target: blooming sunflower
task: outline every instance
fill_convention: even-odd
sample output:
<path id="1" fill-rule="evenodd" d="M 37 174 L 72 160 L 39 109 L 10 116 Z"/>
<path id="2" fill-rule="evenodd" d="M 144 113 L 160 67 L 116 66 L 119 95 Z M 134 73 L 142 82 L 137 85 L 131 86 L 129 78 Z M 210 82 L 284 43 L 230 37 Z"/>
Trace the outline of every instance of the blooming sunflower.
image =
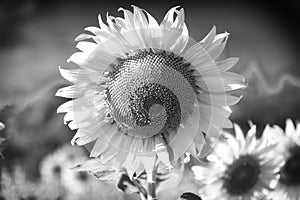
<path id="1" fill-rule="evenodd" d="M 291 119 L 287 119 L 286 124 L 285 131 L 278 126 L 268 127 L 264 133 L 263 137 L 264 137 L 272 144 L 278 143 L 276 150 L 273 154 L 274 158 L 282 156 L 284 161 L 279 173 L 280 175 L 279 181 L 274 191 L 271 192 L 269 196 L 271 200 L 277 200 L 281 199 L 290 200 L 295 200 L 300 198 L 300 124 L 295 128 L 293 123 Z"/>
<path id="2" fill-rule="evenodd" d="M 115 169 L 126 168 L 131 178 L 134 173 L 139 174 L 145 170 L 151 172 L 156 164 L 161 162 L 168 168 L 187 152 L 195 156 L 203 155 L 203 147 L 205 143 L 203 132 L 208 136 L 217 137 L 221 129 L 231 127 L 229 106 L 238 102 L 240 97 L 233 96 L 231 91 L 246 87 L 242 76 L 226 71 L 237 63 L 238 58 L 230 58 L 220 61 L 216 61 L 226 45 L 229 33 L 217 34 L 215 26 L 201 42 L 196 42 L 189 38 L 188 30 L 184 21 L 184 10 L 176 7 L 170 9 L 160 24 L 146 11 L 133 5 L 133 12 L 120 8 L 125 18 L 106 15 L 107 25 L 103 21 L 99 14 L 99 27 L 88 27 L 84 29 L 90 33 L 83 33 L 74 40 L 78 41 L 77 48 L 82 51 L 73 54 L 67 61 L 81 66 L 76 69 L 59 69 L 62 76 L 75 85 L 59 89 L 55 95 L 73 99 L 58 107 L 58 113 L 66 113 L 64 120 L 72 130 L 78 129 L 72 140 L 72 144 L 92 146 L 90 156 L 99 159 L 103 164 L 114 158 L 114 165 Z"/>
<path id="3" fill-rule="evenodd" d="M 224 133 L 227 140 L 223 142 L 218 142 L 211 155 L 208 156 L 208 160 L 215 161 L 205 166 L 193 166 L 192 169 L 194 171 L 196 179 L 202 181 L 206 185 L 199 191 L 210 200 L 219 199 L 217 200 L 228 199 L 254 199 L 259 196 L 263 195 L 268 191 L 273 188 L 278 178 L 275 174 L 279 169 L 280 160 L 273 160 L 270 156 L 269 152 L 273 150 L 275 146 L 274 145 L 266 146 L 263 139 L 257 140 L 256 137 L 256 126 L 252 124 L 250 129 L 245 137 L 242 131 L 238 125 L 234 125 L 235 131 L 235 137 L 228 133 Z"/>

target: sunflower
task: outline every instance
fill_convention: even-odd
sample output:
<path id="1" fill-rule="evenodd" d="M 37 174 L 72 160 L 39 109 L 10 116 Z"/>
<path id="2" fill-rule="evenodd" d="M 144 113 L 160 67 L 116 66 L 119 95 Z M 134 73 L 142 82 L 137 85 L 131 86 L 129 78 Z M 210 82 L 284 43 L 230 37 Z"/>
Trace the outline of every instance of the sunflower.
<path id="1" fill-rule="evenodd" d="M 13 167 L 12 173 L 9 173 L 7 169 L 2 167 L 1 174 L 0 184 L 1 188 L 1 199 L 29 199 L 34 198 L 34 194 L 37 186 L 35 183 L 31 182 L 26 179 L 26 173 L 22 167 L 17 165 Z"/>
<path id="2" fill-rule="evenodd" d="M 279 170 L 280 159 L 273 160 L 269 153 L 276 147 L 273 145 L 266 146 L 264 139 L 256 139 L 256 126 L 252 124 L 250 129 L 245 137 L 242 131 L 238 125 L 234 125 L 235 131 L 235 138 L 229 133 L 223 133 L 227 140 L 223 142 L 218 142 L 213 151 L 207 158 L 213 162 L 210 163 L 206 166 L 193 166 L 192 169 L 194 171 L 196 179 L 201 181 L 206 185 L 199 190 L 208 199 L 212 200 L 216 199 L 220 200 L 225 199 L 253 199 L 263 196 L 274 187 L 278 179 L 275 173 Z"/>
<path id="3" fill-rule="evenodd" d="M 70 177 L 69 171 L 73 171 L 70 169 L 79 162 L 83 162 L 85 159 L 85 152 L 81 149 L 77 147 L 73 147 L 70 145 L 64 145 L 59 148 L 51 154 L 47 156 L 41 161 L 40 166 L 41 183 L 39 187 L 36 192 L 38 197 L 44 199 L 55 199 L 65 195 L 69 190 L 69 186 L 73 182 L 66 182 L 66 177 Z"/>
<path id="4" fill-rule="evenodd" d="M 90 182 L 90 178 L 86 172 L 76 172 L 71 169 L 68 169 L 62 178 L 64 184 L 71 193 L 79 194 L 85 192 L 83 191 L 87 191 L 88 188 L 87 188 Z"/>
<path id="5" fill-rule="evenodd" d="M 103 190 L 106 191 L 111 190 L 112 186 L 111 185 L 109 189 L 109 186 L 106 184 L 98 181 L 90 176 L 89 176 L 87 172 L 77 172 L 69 168 L 68 168 L 62 176 L 62 184 L 65 189 L 66 189 L 66 194 L 65 198 L 70 200 L 74 200 L 78 199 L 83 200 L 88 199 L 86 200 L 98 199 L 102 196 Z"/>
<path id="6" fill-rule="evenodd" d="M 3 156 L 1 153 L 3 147 L 5 142 L 6 142 L 6 138 L 1 136 L 0 139 L 0 159 L 4 157 Z M 5 124 L 1 122 L 0 123 L 0 131 L 1 131 L 5 128 Z"/>
<path id="7" fill-rule="evenodd" d="M 82 162 L 84 159 L 84 152 L 78 148 L 73 147 L 69 145 L 64 145 L 57 150 L 51 154 L 47 156 L 41 161 L 40 168 L 41 180 L 45 182 L 46 183 L 55 183 L 61 182 L 62 176 L 66 171 L 67 170 L 74 166 L 78 162 Z"/>
<path id="8" fill-rule="evenodd" d="M 233 126 L 228 118 L 231 112 L 229 106 L 238 102 L 241 98 L 232 95 L 232 91 L 245 87 L 244 78 L 237 74 L 226 71 L 237 63 L 238 58 L 230 58 L 220 61 L 216 61 L 225 47 L 229 33 L 216 34 L 215 26 L 201 42 L 196 42 L 190 38 L 187 27 L 185 23 L 184 10 L 176 7 L 170 9 L 160 24 L 146 11 L 133 5 L 133 12 L 122 8 L 118 9 L 124 13 L 124 18 L 106 15 L 107 25 L 99 14 L 99 27 L 88 27 L 84 29 L 90 33 L 83 33 L 75 39 L 78 43 L 76 47 L 81 51 L 72 54 L 68 61 L 77 64 L 80 68 L 72 69 L 59 68 L 61 75 L 74 84 L 60 89 L 56 92 L 57 96 L 73 99 L 58 107 L 58 113 L 66 113 L 64 120 L 72 130 L 78 129 L 72 140 L 72 144 L 92 146 L 90 156 L 104 163 L 114 158 L 113 167 L 117 169 L 126 168 L 131 178 L 134 173 L 139 174 L 145 170 L 150 173 L 159 162 L 170 168 L 188 152 L 195 156 L 201 156 L 206 141 L 203 132 L 208 138 L 218 136 L 222 128 L 228 128 Z"/>
<path id="9" fill-rule="evenodd" d="M 289 200 L 300 199 L 300 123 L 295 128 L 293 123 L 291 119 L 287 119 L 286 124 L 285 131 L 278 126 L 268 127 L 267 131 L 265 131 L 263 136 L 272 144 L 278 143 L 276 150 L 273 154 L 274 158 L 282 156 L 284 161 L 279 173 L 280 175 L 279 181 L 274 191 L 271 192 L 269 196 L 271 200 L 277 200 L 282 199 Z"/>

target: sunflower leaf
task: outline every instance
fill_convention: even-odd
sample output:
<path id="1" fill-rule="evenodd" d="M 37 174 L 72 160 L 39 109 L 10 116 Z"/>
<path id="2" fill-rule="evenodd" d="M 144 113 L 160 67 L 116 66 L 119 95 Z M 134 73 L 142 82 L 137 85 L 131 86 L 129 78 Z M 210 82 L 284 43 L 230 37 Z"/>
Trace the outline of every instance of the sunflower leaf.
<path id="1" fill-rule="evenodd" d="M 185 192 L 187 193 L 183 193 L 180 197 L 181 199 L 186 200 L 202 200 L 202 198 L 195 194 L 190 192 Z"/>
<path id="2" fill-rule="evenodd" d="M 79 164 L 72 168 L 74 170 L 79 172 L 80 171 L 85 171 L 89 173 L 97 179 L 103 181 L 111 180 L 115 180 L 124 172 L 123 170 L 119 170 L 109 165 L 105 165 L 98 159 L 92 159 L 80 164 Z"/>

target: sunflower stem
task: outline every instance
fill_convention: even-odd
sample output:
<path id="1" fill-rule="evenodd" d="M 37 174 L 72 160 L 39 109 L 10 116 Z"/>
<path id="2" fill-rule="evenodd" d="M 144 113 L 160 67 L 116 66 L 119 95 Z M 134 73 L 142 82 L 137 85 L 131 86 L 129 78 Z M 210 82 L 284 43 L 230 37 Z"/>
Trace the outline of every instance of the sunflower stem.
<path id="1" fill-rule="evenodd" d="M 141 194 L 142 194 L 144 198 L 147 198 L 147 194 L 148 195 L 146 190 L 134 177 L 132 180 L 135 185 L 138 189 Z"/>
<path id="2" fill-rule="evenodd" d="M 156 193 L 155 186 L 156 188 L 155 183 L 148 183 L 148 188 L 150 199 L 148 200 L 155 200 L 156 198 Z"/>
<path id="3" fill-rule="evenodd" d="M 147 200 L 157 200 L 156 195 L 156 170 L 153 170 L 152 177 L 152 181 L 150 182 L 148 182 L 148 187 L 149 199 Z"/>

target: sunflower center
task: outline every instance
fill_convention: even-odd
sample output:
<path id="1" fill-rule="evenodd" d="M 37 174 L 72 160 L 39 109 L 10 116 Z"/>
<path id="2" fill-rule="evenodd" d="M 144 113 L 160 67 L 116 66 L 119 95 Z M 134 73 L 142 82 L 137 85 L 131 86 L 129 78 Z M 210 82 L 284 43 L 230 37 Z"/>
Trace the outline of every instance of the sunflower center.
<path id="1" fill-rule="evenodd" d="M 189 64 L 181 57 L 174 54 L 159 50 L 147 49 L 145 50 L 140 50 L 123 58 L 118 58 L 114 64 L 112 64 L 115 70 L 110 73 L 107 91 L 107 101 L 113 118 L 124 132 L 131 135 L 144 138 L 153 136 L 167 129 L 177 129 L 191 112 L 194 104 L 196 87 L 195 78 Z"/>
<path id="2" fill-rule="evenodd" d="M 86 182 L 88 180 L 88 176 L 87 173 L 83 172 L 77 172 L 77 177 L 79 181 Z"/>
<path id="3" fill-rule="evenodd" d="M 60 176 L 61 174 L 62 169 L 61 168 L 59 165 L 57 165 L 52 168 L 54 176 L 55 175 L 56 176 Z"/>
<path id="4" fill-rule="evenodd" d="M 289 151 L 290 155 L 283 167 L 281 168 L 280 175 L 280 182 L 286 185 L 291 186 L 300 185 L 300 147 L 296 145 L 289 149 Z"/>
<path id="5" fill-rule="evenodd" d="M 249 190 L 254 187 L 254 186 L 257 182 L 259 178 L 260 172 L 260 167 L 258 163 L 253 157 L 249 155 L 246 155 L 241 157 L 232 163 L 228 168 L 225 174 L 226 174 L 224 178 L 224 187 L 228 192 L 229 193 L 233 195 L 240 195 L 245 193 Z"/>

